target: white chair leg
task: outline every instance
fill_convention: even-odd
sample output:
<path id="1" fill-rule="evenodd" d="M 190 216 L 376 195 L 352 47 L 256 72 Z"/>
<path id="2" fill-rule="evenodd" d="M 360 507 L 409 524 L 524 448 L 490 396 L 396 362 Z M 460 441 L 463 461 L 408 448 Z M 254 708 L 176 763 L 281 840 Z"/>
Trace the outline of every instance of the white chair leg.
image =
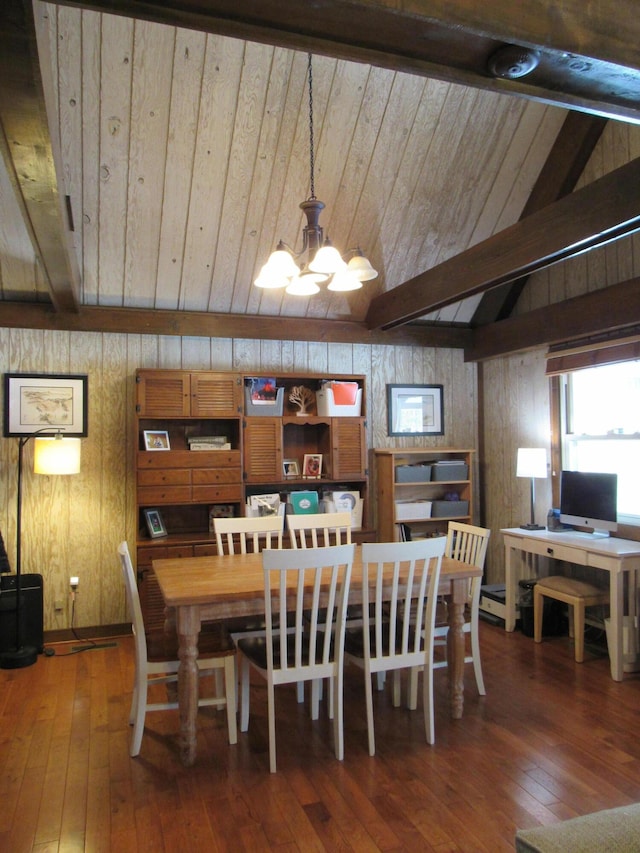
<path id="1" fill-rule="evenodd" d="M 334 720 L 334 695 L 335 687 L 333 679 L 329 679 L 329 696 L 328 705 L 329 719 Z"/>
<path id="2" fill-rule="evenodd" d="M 477 620 L 477 614 L 474 623 L 472 620 L 471 631 L 471 650 L 474 670 L 477 687 L 479 695 L 486 696 L 486 692 L 483 677 L 480 654 L 479 640 Z"/>
<path id="3" fill-rule="evenodd" d="M 241 656 L 239 661 L 241 680 L 241 713 L 240 728 L 242 732 L 246 732 L 248 728 L 249 718 L 249 704 L 250 682 L 250 665 L 248 660 Z"/>
<path id="4" fill-rule="evenodd" d="M 274 685 L 270 678 L 268 680 L 267 688 L 268 696 L 268 725 L 269 747 L 269 751 L 270 773 L 276 773 L 276 748 L 275 715 L 275 694 Z"/>
<path id="5" fill-rule="evenodd" d="M 401 703 L 401 673 L 399 669 L 396 669 L 393 674 L 393 707 L 399 707 Z"/>
<path id="6" fill-rule="evenodd" d="M 418 688 L 418 681 L 420 669 L 419 667 L 414 667 L 409 670 L 408 699 L 407 706 L 409 710 L 416 710 L 417 706 Z"/>
<path id="7" fill-rule="evenodd" d="M 322 681 L 319 679 L 313 679 L 311 683 L 311 719 L 316 721 L 319 717 L 319 709 L 320 693 Z"/>
<path id="8" fill-rule="evenodd" d="M 382 692 L 384 689 L 386 678 L 386 672 L 381 671 L 377 673 L 377 688 L 379 692 Z"/>
<path id="9" fill-rule="evenodd" d="M 369 755 L 373 756 L 375 752 L 374 717 L 373 716 L 372 680 L 370 675 L 365 671 L 365 689 L 366 705 L 367 719 L 368 739 Z"/>
<path id="10" fill-rule="evenodd" d="M 299 681 L 296 686 L 297 692 L 297 701 L 299 705 L 304 703 L 304 681 Z"/>
<path id="11" fill-rule="evenodd" d="M 229 743 L 233 745 L 237 743 L 236 697 L 236 686 L 235 657 L 229 656 L 224 659 L 224 678 L 226 701 L 226 707 Z"/>
<path id="12" fill-rule="evenodd" d="M 335 677 L 330 679 L 329 693 L 331 702 L 330 709 L 330 715 L 333 720 L 334 744 L 336 758 L 341 761 L 344 759 L 344 740 L 343 717 L 343 684 L 342 673 L 338 673 Z"/>
<path id="13" fill-rule="evenodd" d="M 433 683 L 433 670 L 432 666 L 425 666 L 423 669 L 423 701 L 426 739 L 428 744 L 432 745 L 435 741 L 434 720 Z"/>
<path id="14" fill-rule="evenodd" d="M 135 703 L 135 717 L 133 723 L 133 730 L 130 745 L 130 757 L 137 756 L 140 752 L 144 728 L 148 691 L 146 674 L 144 678 L 138 685 L 135 691 L 136 698 Z"/>
<path id="15" fill-rule="evenodd" d="M 223 671 L 219 668 L 214 669 L 215 689 L 215 694 L 218 699 L 226 694 L 222 692 L 224 688 L 223 677 Z M 218 709 L 219 711 L 221 706 L 219 706 Z"/>

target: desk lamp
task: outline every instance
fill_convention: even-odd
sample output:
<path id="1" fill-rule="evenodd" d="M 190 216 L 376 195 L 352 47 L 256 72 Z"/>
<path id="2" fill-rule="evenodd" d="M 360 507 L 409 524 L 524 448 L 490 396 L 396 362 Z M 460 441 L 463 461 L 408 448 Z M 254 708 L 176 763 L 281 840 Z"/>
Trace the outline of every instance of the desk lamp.
<path id="1" fill-rule="evenodd" d="M 516 476 L 530 478 L 530 499 L 531 503 L 530 516 L 530 522 L 520 525 L 521 528 L 527 530 L 541 530 L 545 528 L 535 523 L 534 519 L 535 497 L 535 479 L 547 479 L 547 471 L 546 450 L 543 448 L 519 448 L 517 452 L 517 467 Z"/>
<path id="2" fill-rule="evenodd" d="M 0 667 L 6 669 L 15 669 L 30 666 L 36 662 L 38 651 L 35 647 L 23 644 L 21 621 L 22 598 L 21 593 L 21 529 L 23 450 L 30 438 L 35 436 L 34 445 L 34 473 L 51 475 L 72 474 L 80 472 L 80 439 L 64 437 L 59 431 L 54 434 L 44 435 L 31 434 L 19 438 L 16 524 L 16 602 L 15 607 L 16 627 L 15 648 L 0 654 Z"/>

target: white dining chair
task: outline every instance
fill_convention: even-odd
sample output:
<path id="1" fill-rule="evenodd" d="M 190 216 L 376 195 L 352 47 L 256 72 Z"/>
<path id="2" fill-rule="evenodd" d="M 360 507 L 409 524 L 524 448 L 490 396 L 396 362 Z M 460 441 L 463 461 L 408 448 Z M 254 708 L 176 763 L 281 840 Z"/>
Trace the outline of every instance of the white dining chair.
<path id="1" fill-rule="evenodd" d="M 213 518 L 214 532 L 216 539 L 217 553 L 222 554 L 228 554 L 256 552 L 260 551 L 264 548 L 282 548 L 284 516 L 277 514 L 258 517 Z"/>
<path id="2" fill-rule="evenodd" d="M 176 700 L 149 703 L 148 690 L 151 685 L 177 683 L 179 663 L 177 635 L 160 629 L 145 632 L 145 628 L 135 575 L 127 543 L 121 541 L 118 550 L 125 586 L 127 606 L 131 622 L 135 648 L 135 672 L 133 693 L 129 721 L 133 727 L 130 745 L 130 756 L 137 756 L 140 752 L 147 712 L 179 708 Z M 197 661 L 200 677 L 224 670 L 224 696 L 200 697 L 198 707 L 211 706 L 226 709 L 229 744 L 237 743 L 235 674 L 235 648 L 223 625 L 218 623 L 213 630 L 201 632 L 199 640 L 199 656 Z"/>
<path id="3" fill-rule="evenodd" d="M 350 544 L 352 540 L 351 534 L 352 516 L 350 511 L 339 512 L 299 514 L 287 514 L 287 524 L 292 548 L 297 549 L 315 548 L 323 546 Z M 315 720 L 319 718 L 319 704 L 322 697 L 322 682 L 313 682 L 311 688 L 311 717 Z M 304 702 L 304 685 L 299 683 L 297 693 L 297 699 L 300 704 Z M 328 703 L 331 710 L 331 696 Z M 347 621 L 351 618 L 348 610 Z"/>
<path id="4" fill-rule="evenodd" d="M 361 628 L 348 628 L 345 635 L 345 660 L 363 669 L 364 673 L 369 755 L 375 755 L 372 675 L 383 672 L 393 672 L 393 705 L 400 706 L 400 674 L 403 669 L 424 672 L 424 718 L 427 743 L 434 744 L 433 675 L 433 649 L 437 591 L 445 545 L 445 537 L 404 542 L 380 543 L 363 543 L 362 548 L 363 573 L 362 578 L 363 624 Z M 415 710 L 417 703 L 409 706 Z"/>
<path id="5" fill-rule="evenodd" d="M 449 521 L 445 550 L 445 555 L 458 561 L 484 569 L 488 543 L 491 530 L 460 522 Z M 464 634 L 470 636 L 470 654 L 465 654 L 465 663 L 473 663 L 476 683 L 479 695 L 486 695 L 482 670 L 479 639 L 479 606 L 482 581 L 482 576 L 469 580 L 469 592 L 463 629 Z M 436 625 L 435 633 L 437 645 L 443 644 L 446 649 L 446 640 L 449 629 L 447 625 Z M 447 659 L 434 663 L 435 668 L 447 667 Z"/>
<path id="6" fill-rule="evenodd" d="M 268 698 L 269 759 L 271 773 L 276 771 L 275 686 L 329 678 L 332 682 L 334 748 L 337 760 L 344 758 L 343 711 L 343 669 L 345 616 L 355 546 L 351 544 L 307 549 L 264 550 L 262 554 L 264 575 L 266 630 L 264 637 L 247 637 L 238 639 L 239 661 L 243 686 L 241 700 L 241 731 L 247 731 L 249 722 L 249 681 L 251 668 L 266 679 Z"/>

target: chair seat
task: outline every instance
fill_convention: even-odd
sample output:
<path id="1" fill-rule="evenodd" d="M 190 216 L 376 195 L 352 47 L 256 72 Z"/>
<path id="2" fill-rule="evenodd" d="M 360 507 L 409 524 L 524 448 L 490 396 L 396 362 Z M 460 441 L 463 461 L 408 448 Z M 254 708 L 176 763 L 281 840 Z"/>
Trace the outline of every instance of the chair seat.
<path id="1" fill-rule="evenodd" d="M 268 665 L 267 658 L 267 637 L 255 636 L 256 637 L 238 638 L 237 648 L 251 661 L 260 668 L 266 670 Z M 274 638 L 273 645 L 273 653 L 274 667 L 281 668 L 281 646 L 279 641 Z M 290 669 L 295 665 L 295 649 L 292 644 L 288 646 L 287 664 Z M 308 662 L 309 656 L 309 643 L 305 636 L 302 643 L 302 658 L 304 662 Z M 322 663 L 322 643 L 316 648 L 316 663 Z"/>
<path id="2" fill-rule="evenodd" d="M 345 649 L 346 653 L 364 659 L 365 651 L 364 631 L 362 627 L 358 628 L 347 628 L 345 632 Z M 381 634 L 382 639 L 383 653 L 386 654 L 390 647 L 390 627 L 388 622 L 383 622 Z M 402 650 L 402 634 L 398 626 L 393 650 L 395 654 L 400 654 Z M 410 647 L 413 648 L 415 639 L 415 631 L 411 628 L 408 633 L 408 642 Z M 375 640 L 375 627 L 370 627 L 370 648 L 374 648 Z M 420 642 L 420 651 L 424 651 L 424 635 L 421 633 Z"/>
<path id="3" fill-rule="evenodd" d="M 543 594 L 551 596 L 555 593 L 578 598 L 602 598 L 603 601 L 608 600 L 608 595 L 607 591 L 592 584 L 581 580 L 564 576 L 550 576 L 538 580 L 536 585 L 540 587 Z"/>

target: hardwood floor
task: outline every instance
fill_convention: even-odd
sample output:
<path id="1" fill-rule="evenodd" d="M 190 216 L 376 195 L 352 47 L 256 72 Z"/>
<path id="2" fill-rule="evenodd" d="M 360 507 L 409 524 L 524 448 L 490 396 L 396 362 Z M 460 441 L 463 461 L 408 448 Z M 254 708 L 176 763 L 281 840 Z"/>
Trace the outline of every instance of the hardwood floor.
<path id="1" fill-rule="evenodd" d="M 268 774 L 265 684 L 253 683 L 250 729 L 233 748 L 227 744 L 224 714 L 208 709 L 199 712 L 198 762 L 191 768 L 182 768 L 177 755 L 177 711 L 149 714 L 140 757 L 129 759 L 127 726 L 133 663 L 131 638 L 117 639 L 117 646 L 64 656 L 71 646 L 58 645 L 57 654 L 23 670 L 0 670 L 0 849 L 2 853 L 86 851 L 200 853 L 204 851 L 302 851 L 325 850 L 390 851 L 513 851 L 514 830 L 640 800 L 640 674 L 627 675 L 620 685 L 609 678 L 608 659 L 588 646 L 585 663 L 575 664 L 567 638 L 553 638 L 536 647 L 531 639 L 484 623 L 480 624 L 487 697 L 477 696 L 471 667 L 467 667 L 464 720 L 453 722 L 448 717 L 445 670 L 436 671 L 436 745 L 426 745 L 421 713 L 392 708 L 388 692 L 376 695 L 376 757 L 368 757 L 362 675 L 350 668 L 345 679 L 345 761 L 339 764 L 333 756 L 330 725 L 324 713 L 315 724 L 287 686 L 277 690 L 277 775 Z"/>

